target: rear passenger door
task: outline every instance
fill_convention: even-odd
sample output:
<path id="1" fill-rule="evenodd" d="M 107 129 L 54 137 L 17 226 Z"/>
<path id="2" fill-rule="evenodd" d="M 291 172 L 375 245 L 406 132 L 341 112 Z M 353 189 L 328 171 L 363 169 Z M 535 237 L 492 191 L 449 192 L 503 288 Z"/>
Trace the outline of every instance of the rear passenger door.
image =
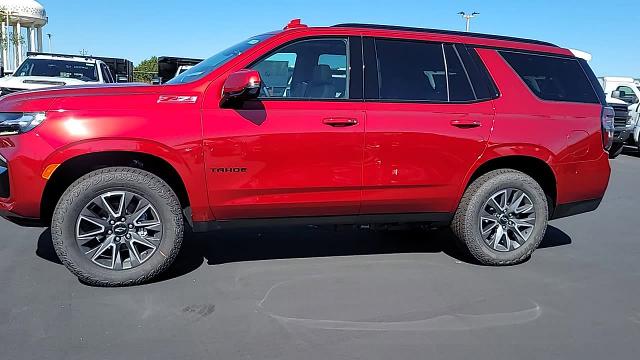
<path id="1" fill-rule="evenodd" d="M 398 213 L 448 213 L 455 210 L 457 193 L 468 171 L 486 148 L 491 130 L 494 114 L 490 91 L 486 83 L 477 82 L 482 76 L 480 68 L 476 67 L 465 46 L 422 41 L 375 38 L 364 38 L 365 67 L 365 111 L 367 116 L 364 167 L 363 214 Z"/>

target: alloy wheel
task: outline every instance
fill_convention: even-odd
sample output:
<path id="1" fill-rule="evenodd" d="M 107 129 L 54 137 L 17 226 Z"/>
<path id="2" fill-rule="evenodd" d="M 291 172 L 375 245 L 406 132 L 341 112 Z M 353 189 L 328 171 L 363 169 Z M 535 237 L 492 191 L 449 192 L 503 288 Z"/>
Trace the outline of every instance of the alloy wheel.
<path id="1" fill-rule="evenodd" d="M 528 241 L 532 234 L 535 227 L 536 220 L 535 207 L 531 199 L 524 191 L 513 188 L 507 188 L 495 192 L 485 203 L 480 211 L 479 224 L 481 236 L 487 245 L 495 251 L 503 252 L 507 252 L 515 250 L 522 246 Z"/>
<path id="2" fill-rule="evenodd" d="M 78 245 L 85 256 L 98 266 L 116 271 L 129 269 L 139 266 L 150 258 L 158 248 L 162 237 L 162 222 L 155 207 L 141 195 L 127 191 L 112 191 L 97 196 L 84 207 L 77 219 L 76 224 L 75 238 Z"/>

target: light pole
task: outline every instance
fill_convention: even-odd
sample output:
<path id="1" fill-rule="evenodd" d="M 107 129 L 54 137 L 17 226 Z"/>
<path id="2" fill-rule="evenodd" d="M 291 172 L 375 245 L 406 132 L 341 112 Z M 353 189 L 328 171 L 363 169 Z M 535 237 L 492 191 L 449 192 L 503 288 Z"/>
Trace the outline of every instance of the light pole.
<path id="1" fill-rule="evenodd" d="M 50 53 L 54 52 L 52 50 L 52 42 L 51 37 L 52 39 L 52 35 L 51 33 L 47 33 L 46 36 L 48 37 L 48 41 L 49 53 Z"/>
<path id="2" fill-rule="evenodd" d="M 458 15 L 460 15 L 464 18 L 466 19 L 466 31 L 469 32 L 470 30 L 470 20 L 480 14 L 479 12 L 473 12 L 470 14 L 465 13 L 467 12 L 459 12 Z"/>

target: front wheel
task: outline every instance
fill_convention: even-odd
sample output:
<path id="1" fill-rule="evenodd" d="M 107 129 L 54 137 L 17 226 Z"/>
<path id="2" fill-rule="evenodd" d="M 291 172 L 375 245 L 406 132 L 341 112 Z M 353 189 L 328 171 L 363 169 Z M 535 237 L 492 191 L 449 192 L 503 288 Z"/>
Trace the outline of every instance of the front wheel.
<path id="1" fill-rule="evenodd" d="M 60 199 L 53 214 L 51 230 L 54 248 L 64 265 L 81 280 L 89 284 L 103 286 L 119 286 L 139 284 L 154 278 L 170 266 L 180 249 L 183 235 L 183 220 L 179 201 L 173 190 L 163 180 L 148 172 L 134 168 L 116 167 L 94 171 L 80 178 L 67 189 Z"/>
<path id="2" fill-rule="evenodd" d="M 473 182 L 466 191 L 452 222 L 452 229 L 460 241 L 460 245 L 475 259 L 484 265 L 510 265 L 519 263 L 527 259 L 539 245 L 545 234 L 549 216 L 547 198 L 541 187 L 533 178 L 519 171 L 508 169 L 490 171 Z"/>

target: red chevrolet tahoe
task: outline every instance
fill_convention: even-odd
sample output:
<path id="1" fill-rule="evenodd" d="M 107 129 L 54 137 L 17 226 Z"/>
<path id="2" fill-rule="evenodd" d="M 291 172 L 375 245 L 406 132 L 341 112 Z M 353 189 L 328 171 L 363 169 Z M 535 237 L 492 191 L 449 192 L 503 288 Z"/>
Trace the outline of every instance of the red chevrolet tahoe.
<path id="1" fill-rule="evenodd" d="M 60 88 L 13 94 L 0 100 L 0 212 L 13 222 L 50 224 L 54 246 L 61 260 L 81 281 L 106 286 L 137 284 L 149 280 L 170 266 L 180 249 L 185 225 L 199 232 L 234 225 L 289 223 L 388 223 L 411 222 L 451 225 L 461 244 L 478 262 L 490 265 L 512 265 L 527 259 L 541 242 L 549 220 L 597 209 L 608 184 L 610 173 L 607 151 L 611 143 L 613 111 L 606 106 L 603 92 L 588 64 L 565 49 L 546 42 L 499 36 L 380 25 L 350 24 L 311 28 L 294 21 L 283 30 L 256 36 L 218 53 L 161 86 L 135 84 Z"/>

